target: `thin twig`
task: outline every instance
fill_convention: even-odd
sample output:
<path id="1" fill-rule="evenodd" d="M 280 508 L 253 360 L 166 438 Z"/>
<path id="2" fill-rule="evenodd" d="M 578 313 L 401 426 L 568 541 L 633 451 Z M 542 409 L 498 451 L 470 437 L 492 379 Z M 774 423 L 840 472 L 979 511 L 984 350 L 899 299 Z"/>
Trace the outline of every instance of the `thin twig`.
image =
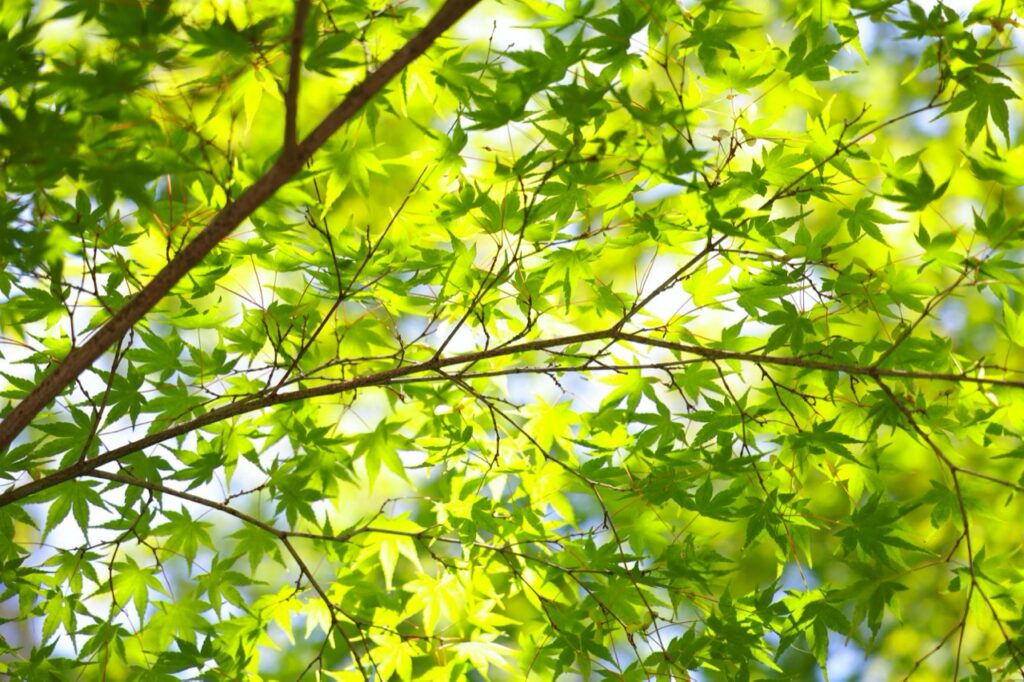
<path id="1" fill-rule="evenodd" d="M 320 147 L 356 114 L 397 75 L 431 46 L 440 36 L 481 0 L 448 0 L 423 29 L 352 90 L 289 155 L 281 155 L 263 175 L 216 214 L 207 226 L 176 254 L 170 262 L 134 297 L 83 344 L 69 352 L 0 423 L 0 452 L 6 451 L 13 441 L 46 406 L 170 292 L 175 285 L 226 237 L 295 175 Z"/>

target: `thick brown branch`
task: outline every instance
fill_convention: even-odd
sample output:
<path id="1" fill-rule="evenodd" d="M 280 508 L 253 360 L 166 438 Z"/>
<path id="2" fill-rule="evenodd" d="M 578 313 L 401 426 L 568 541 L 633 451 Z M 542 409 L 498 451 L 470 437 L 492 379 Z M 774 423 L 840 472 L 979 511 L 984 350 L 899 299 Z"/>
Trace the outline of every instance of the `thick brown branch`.
<path id="1" fill-rule="evenodd" d="M 444 359 L 434 358 L 425 362 L 401 366 L 345 381 L 283 393 L 262 394 L 211 411 L 188 422 L 174 426 L 87 460 L 81 461 L 6 492 L 0 495 L 0 508 L 64 482 L 86 475 L 103 465 L 114 462 L 142 449 L 232 417 L 284 403 L 342 393 L 366 387 L 384 385 L 403 376 L 432 371 L 448 366 L 474 362 L 495 357 L 608 338 L 609 332 L 605 330 L 566 337 L 528 342 L 504 348 L 465 354 Z"/>
<path id="2" fill-rule="evenodd" d="M 296 0 L 294 22 L 291 37 L 291 47 L 287 90 L 284 97 L 285 109 L 284 154 L 289 154 L 295 149 L 297 138 L 297 112 L 302 60 L 301 59 L 301 50 L 304 37 L 305 26 L 310 6 L 310 0 Z"/>
<path id="3" fill-rule="evenodd" d="M 447 0 L 422 31 L 412 38 L 388 60 L 351 90 L 345 98 L 295 149 L 294 153 L 281 155 L 266 173 L 220 211 L 202 231 L 189 243 L 132 299 L 81 346 L 72 350 L 64 360 L 50 371 L 31 393 L 0 422 L 0 452 L 5 451 L 31 420 L 162 299 L 166 296 L 178 281 L 195 266 L 217 245 L 298 172 L 306 161 L 343 125 L 410 63 L 427 50 L 439 36 L 481 0 Z"/>
<path id="4" fill-rule="evenodd" d="M 89 474 L 101 466 L 118 460 L 148 447 L 230 418 L 285 403 L 343 393 L 363 388 L 388 385 L 402 378 L 425 373 L 435 373 L 447 367 L 471 364 L 486 360 L 602 340 L 617 340 L 674 350 L 708 360 L 731 360 L 812 370 L 841 372 L 853 376 L 884 377 L 1024 388 L 1024 380 L 989 379 L 960 374 L 940 373 L 870 367 L 782 356 L 774 356 L 707 348 L 610 329 L 549 339 L 542 339 L 441 358 L 435 357 L 423 362 L 400 366 L 347 380 L 288 392 L 274 392 L 263 394 L 215 409 L 192 420 L 149 435 L 143 438 L 90 459 L 81 461 L 0 494 L 0 508 L 67 481 Z"/>

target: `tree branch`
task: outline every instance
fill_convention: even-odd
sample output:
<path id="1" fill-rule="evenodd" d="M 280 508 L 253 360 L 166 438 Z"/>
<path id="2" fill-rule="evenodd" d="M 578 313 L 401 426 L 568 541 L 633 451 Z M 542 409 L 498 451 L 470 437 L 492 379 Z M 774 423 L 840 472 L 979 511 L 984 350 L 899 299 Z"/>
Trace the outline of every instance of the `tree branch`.
<path id="1" fill-rule="evenodd" d="M 295 9 L 295 15 L 291 39 L 291 47 L 287 90 L 284 97 L 285 107 L 285 122 L 283 154 L 287 155 L 292 153 L 297 143 L 297 110 L 301 70 L 301 51 L 304 34 L 305 26 L 310 6 L 310 0 L 296 0 Z"/>
<path id="2" fill-rule="evenodd" d="M 965 602 L 964 611 L 958 626 L 960 634 L 957 646 L 954 670 L 954 678 L 958 678 L 963 642 L 973 594 L 975 590 L 983 596 L 992 617 L 1003 637 L 1006 648 L 1019 671 L 1024 677 L 1024 661 L 1016 643 L 1007 630 L 994 605 L 983 592 L 975 562 L 977 556 L 973 548 L 971 522 L 959 478 L 959 473 L 967 473 L 951 460 L 916 420 L 911 409 L 893 391 L 884 381 L 875 375 L 875 382 L 902 414 L 913 430 L 941 463 L 947 468 L 950 474 L 961 520 L 963 537 L 965 541 L 970 584 Z M 985 480 L 999 480 L 985 475 Z"/>
<path id="3" fill-rule="evenodd" d="M 206 227 L 190 242 L 132 299 L 81 346 L 72 350 L 62 362 L 54 367 L 26 397 L 6 415 L 0 425 L 0 452 L 4 452 L 33 418 L 170 292 L 174 285 L 215 247 L 300 170 L 305 163 L 329 138 L 410 63 L 425 52 L 441 34 L 481 0 L 447 0 L 424 28 L 375 71 L 371 73 L 347 95 L 295 149 L 294 153 L 281 155 L 261 177 L 218 212 Z"/>
<path id="4" fill-rule="evenodd" d="M 286 392 L 265 393 L 218 408 L 189 421 L 146 436 L 138 440 L 87 460 L 80 461 L 0 494 L 0 508 L 65 482 L 91 473 L 99 467 L 119 460 L 143 449 L 235 416 L 290 402 L 338 394 L 369 387 L 387 386 L 399 379 L 421 373 L 436 373 L 443 368 L 486 360 L 602 340 L 617 340 L 674 350 L 708 360 L 730 360 L 811 370 L 840 372 L 853 376 L 881 377 L 1024 388 L 1024 380 L 990 379 L 968 375 L 882 368 L 813 360 L 795 357 L 776 356 L 709 348 L 619 331 L 614 328 L 550 339 L 542 339 L 441 358 L 434 357 L 422 362 L 400 366 L 347 380 Z"/>
<path id="5" fill-rule="evenodd" d="M 279 539 L 283 539 L 290 535 L 288 531 L 282 530 L 249 514 L 236 509 L 227 504 L 222 503 L 187 492 L 174 489 L 160 483 L 149 481 L 125 474 L 102 471 L 93 471 L 88 473 L 89 477 L 141 488 L 155 492 L 159 492 L 222 512 L 263 530 Z"/>
<path id="6" fill-rule="evenodd" d="M 1004 379 L 991 379 L 963 374 L 893 369 L 814 360 L 800 357 L 772 356 L 754 353 L 723 350 L 681 343 L 630 333 L 621 332 L 616 335 L 619 340 L 664 348 L 702 357 L 709 360 L 731 360 L 815 370 L 834 371 L 855 376 L 883 377 L 979 384 L 1000 386 L 1014 388 L 1024 388 L 1024 380 Z"/>

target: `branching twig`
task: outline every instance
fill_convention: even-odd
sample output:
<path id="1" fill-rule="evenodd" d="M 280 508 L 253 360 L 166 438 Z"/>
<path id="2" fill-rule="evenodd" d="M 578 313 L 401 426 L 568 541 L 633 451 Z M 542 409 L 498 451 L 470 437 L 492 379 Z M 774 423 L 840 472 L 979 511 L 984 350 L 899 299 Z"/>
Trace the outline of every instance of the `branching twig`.
<path id="1" fill-rule="evenodd" d="M 1024 380 L 992 379 L 961 374 L 870 367 L 792 357 L 766 355 L 710 348 L 625 332 L 614 328 L 548 339 L 542 339 L 441 358 L 435 356 L 422 362 L 398 366 L 346 380 L 289 392 L 256 395 L 216 409 L 182 424 L 175 425 L 103 454 L 68 466 L 0 494 L 0 508 L 64 482 L 79 477 L 140 450 L 232 417 L 285 403 L 354 391 L 360 388 L 386 386 L 398 379 L 460 365 L 469 365 L 486 360 L 590 342 L 613 339 L 673 350 L 708 360 L 733 360 L 757 364 L 786 366 L 803 369 L 832 371 L 854 376 L 883 377 L 939 381 L 1019 388 L 1024 388 Z"/>
<path id="2" fill-rule="evenodd" d="M 280 156 L 262 176 L 224 207 L 196 237 L 181 249 L 167 265 L 133 298 L 82 345 L 72 350 L 0 423 L 0 452 L 4 452 L 33 418 L 170 292 L 173 287 L 217 245 L 298 172 L 312 155 L 338 130 L 355 116 L 371 98 L 379 92 L 410 63 L 424 53 L 441 35 L 481 0 L 447 0 L 425 27 L 377 69 L 351 90 L 342 102 L 326 116 L 302 142 L 296 145 L 293 153 Z"/>

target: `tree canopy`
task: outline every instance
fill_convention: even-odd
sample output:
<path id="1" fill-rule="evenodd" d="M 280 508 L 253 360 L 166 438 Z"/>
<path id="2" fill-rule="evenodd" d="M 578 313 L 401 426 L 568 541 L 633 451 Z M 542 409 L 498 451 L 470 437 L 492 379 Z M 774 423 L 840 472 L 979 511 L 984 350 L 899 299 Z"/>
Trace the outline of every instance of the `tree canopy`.
<path id="1" fill-rule="evenodd" d="M 1020 679 L 1024 674 L 1024 196 L 1021 39 L 1018 1 L 765 0 L 9 0 L 0 9 L 0 668 L 13 679 L 656 680 Z"/>

